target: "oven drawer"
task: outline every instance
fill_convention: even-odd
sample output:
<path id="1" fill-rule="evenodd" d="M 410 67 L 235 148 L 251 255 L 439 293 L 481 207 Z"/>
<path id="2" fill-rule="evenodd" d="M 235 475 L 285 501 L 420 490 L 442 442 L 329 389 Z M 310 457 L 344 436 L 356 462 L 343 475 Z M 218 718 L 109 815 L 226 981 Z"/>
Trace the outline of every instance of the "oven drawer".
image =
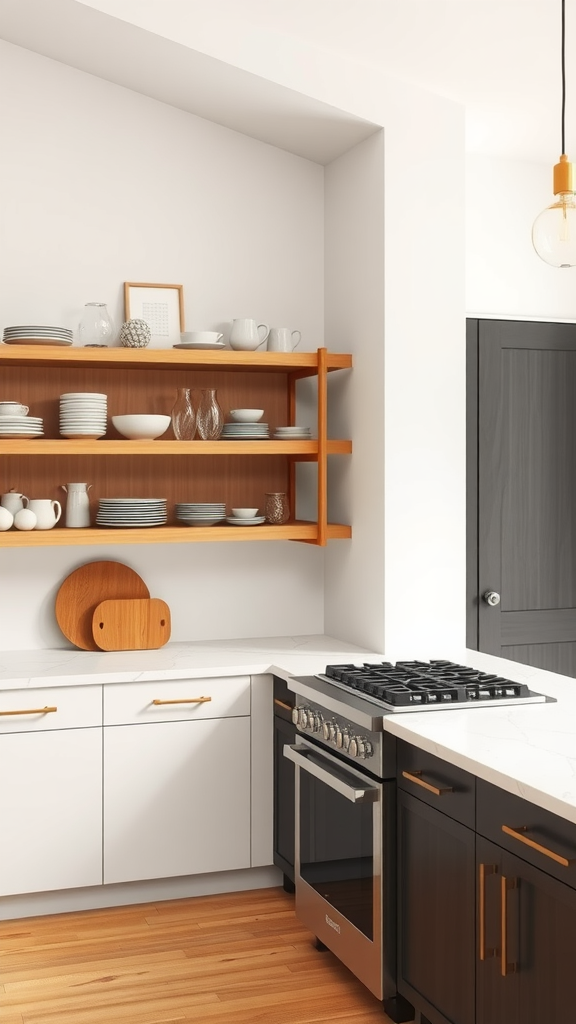
<path id="1" fill-rule="evenodd" d="M 440 758 L 404 741 L 398 741 L 397 754 L 397 783 L 400 788 L 472 829 L 475 824 L 475 777 L 462 769 Z"/>
<path id="2" fill-rule="evenodd" d="M 576 824 L 552 813 L 532 803 L 479 779 L 477 783 L 477 818 L 476 831 L 494 843 L 575 889 L 576 885 Z"/>

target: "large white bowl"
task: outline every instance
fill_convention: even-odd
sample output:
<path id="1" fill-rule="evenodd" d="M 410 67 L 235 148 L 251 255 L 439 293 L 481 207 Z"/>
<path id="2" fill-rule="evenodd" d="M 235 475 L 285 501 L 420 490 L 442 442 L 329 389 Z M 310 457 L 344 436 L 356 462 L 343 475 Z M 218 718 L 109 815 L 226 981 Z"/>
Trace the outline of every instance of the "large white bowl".
<path id="1" fill-rule="evenodd" d="M 230 418 L 234 421 L 243 423 L 248 422 L 252 423 L 257 422 L 261 419 L 264 413 L 264 410 L 258 409 L 236 409 L 229 412 Z"/>
<path id="2" fill-rule="evenodd" d="M 126 438 L 135 440 L 154 439 L 165 433 L 171 423 L 171 417 L 166 415 L 132 414 L 112 416 L 112 422 L 115 428 Z"/>

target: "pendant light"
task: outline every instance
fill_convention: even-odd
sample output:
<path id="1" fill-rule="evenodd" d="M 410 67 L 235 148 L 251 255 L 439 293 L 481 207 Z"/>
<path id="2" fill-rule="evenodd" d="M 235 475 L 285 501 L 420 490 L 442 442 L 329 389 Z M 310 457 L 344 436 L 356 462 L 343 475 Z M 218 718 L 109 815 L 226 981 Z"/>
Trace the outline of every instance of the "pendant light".
<path id="1" fill-rule="evenodd" d="M 561 38 L 562 107 L 561 114 L 561 140 L 562 150 L 559 163 L 554 166 L 553 177 L 553 189 L 556 200 L 537 217 L 532 228 L 532 242 L 536 252 L 545 262 L 554 267 L 561 268 L 576 266 L 576 198 L 575 193 L 576 179 L 574 164 L 569 161 L 565 151 L 565 112 L 566 90 L 565 57 L 565 0 L 561 0 L 562 27 Z"/>

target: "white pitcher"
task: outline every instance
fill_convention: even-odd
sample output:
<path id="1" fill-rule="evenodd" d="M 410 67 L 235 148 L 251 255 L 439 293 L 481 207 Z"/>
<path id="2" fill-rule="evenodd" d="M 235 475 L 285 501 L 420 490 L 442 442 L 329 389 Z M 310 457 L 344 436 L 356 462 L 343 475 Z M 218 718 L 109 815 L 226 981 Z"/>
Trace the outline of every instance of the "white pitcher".
<path id="1" fill-rule="evenodd" d="M 0 505 L 8 510 L 13 516 L 20 510 L 28 505 L 28 498 L 24 495 L 14 490 L 12 490 L 4 494 L 0 495 Z"/>
<path id="2" fill-rule="evenodd" d="M 232 320 L 232 326 L 229 339 L 231 348 L 238 350 L 255 350 L 265 343 L 268 337 L 270 329 L 266 323 L 257 324 L 254 319 L 240 318 Z M 260 333 L 264 330 L 264 334 Z"/>
<path id="3" fill-rule="evenodd" d="M 66 527 L 77 528 L 84 528 L 90 526 L 90 512 L 88 491 L 93 485 L 85 483 L 69 483 L 60 485 L 61 487 L 68 495 L 66 505 L 65 523 Z"/>
<path id="4" fill-rule="evenodd" d="M 60 503 L 58 501 L 49 499 L 29 499 L 28 507 L 35 515 L 37 520 L 35 528 L 41 530 L 45 530 L 53 528 L 60 519 L 62 510 Z"/>
<path id="5" fill-rule="evenodd" d="M 269 332 L 267 347 L 267 351 L 286 352 L 290 352 L 297 348 L 301 340 L 301 332 L 298 330 L 292 330 L 289 328 L 276 328 L 272 327 Z"/>

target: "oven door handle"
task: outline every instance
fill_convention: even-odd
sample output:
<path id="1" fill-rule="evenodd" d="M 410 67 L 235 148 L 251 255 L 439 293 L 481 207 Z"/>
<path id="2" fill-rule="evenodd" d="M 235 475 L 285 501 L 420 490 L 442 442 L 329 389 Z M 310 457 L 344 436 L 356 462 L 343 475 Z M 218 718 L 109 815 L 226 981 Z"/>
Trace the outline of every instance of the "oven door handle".
<path id="1" fill-rule="evenodd" d="M 286 744 L 283 749 L 283 754 L 297 766 L 328 786 L 353 803 L 374 802 L 379 799 L 379 788 L 355 779 L 352 785 L 347 784 L 344 780 L 333 774 L 331 770 L 331 762 L 326 761 L 316 752 L 298 745 L 292 745 Z M 344 775 L 344 769 L 337 768 Z"/>

